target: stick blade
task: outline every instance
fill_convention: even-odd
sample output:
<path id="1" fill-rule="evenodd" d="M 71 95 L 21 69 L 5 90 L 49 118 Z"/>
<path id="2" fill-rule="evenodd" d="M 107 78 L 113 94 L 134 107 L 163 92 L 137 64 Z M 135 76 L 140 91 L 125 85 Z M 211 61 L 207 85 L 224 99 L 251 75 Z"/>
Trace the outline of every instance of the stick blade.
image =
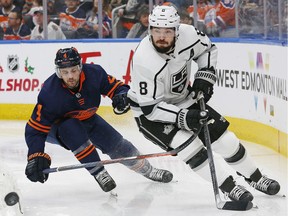
<path id="1" fill-rule="evenodd" d="M 253 203 L 250 201 L 229 201 L 225 202 L 221 201 L 221 202 L 217 204 L 217 208 L 223 210 L 227 210 L 240 211 L 244 211 L 249 210 L 253 207 Z"/>

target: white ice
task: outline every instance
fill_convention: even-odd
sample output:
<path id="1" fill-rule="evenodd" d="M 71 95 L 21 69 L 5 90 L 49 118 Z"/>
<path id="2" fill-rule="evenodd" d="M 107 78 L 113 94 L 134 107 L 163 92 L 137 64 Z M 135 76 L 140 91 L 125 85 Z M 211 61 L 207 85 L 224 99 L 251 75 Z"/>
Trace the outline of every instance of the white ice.
<path id="1" fill-rule="evenodd" d="M 0 121 L 0 154 L 1 164 L 5 164 L 12 174 L 20 190 L 21 205 L 25 216 L 189 216 L 207 216 L 215 215 L 224 216 L 267 216 L 288 216 L 287 208 L 288 204 L 287 199 L 281 196 L 287 194 L 287 158 L 270 149 L 253 143 L 242 142 L 262 172 L 278 180 L 281 185 L 280 195 L 274 196 L 265 195 L 251 188 L 231 170 L 237 181 L 249 189 L 254 194 L 254 203 L 258 208 L 243 212 L 222 210 L 218 210 L 215 205 L 212 185 L 199 177 L 186 165 L 176 157 L 171 156 L 148 159 L 154 166 L 170 170 L 174 175 L 174 179 L 170 184 L 155 183 L 131 171 L 122 165 L 118 164 L 107 165 L 106 168 L 118 184 L 115 190 L 118 196 L 116 197 L 102 191 L 94 179 L 85 169 L 81 169 L 50 174 L 48 181 L 43 184 L 30 182 L 24 174 L 27 150 L 24 137 L 25 121 Z M 139 132 L 134 122 L 129 122 L 121 125 L 113 123 L 114 127 L 122 133 L 124 137 L 133 142 L 142 153 L 164 152 L 146 140 Z M 52 158 L 52 167 L 74 164 L 78 164 L 72 153 L 58 146 L 47 144 L 46 151 Z M 109 159 L 106 155 L 101 155 L 101 159 Z"/>

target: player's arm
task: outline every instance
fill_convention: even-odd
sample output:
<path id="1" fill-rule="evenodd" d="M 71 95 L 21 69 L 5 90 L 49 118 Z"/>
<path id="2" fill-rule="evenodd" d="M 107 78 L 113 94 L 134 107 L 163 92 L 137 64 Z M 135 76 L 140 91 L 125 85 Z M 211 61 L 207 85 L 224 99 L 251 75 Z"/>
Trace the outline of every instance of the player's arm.
<path id="1" fill-rule="evenodd" d="M 213 94 L 213 86 L 216 82 L 217 79 L 215 70 L 217 61 L 217 55 L 218 53 L 217 48 L 206 35 L 202 32 L 196 29 L 192 34 L 198 41 L 194 48 L 194 55 L 193 59 L 198 65 L 198 71 L 195 73 L 194 80 L 192 87 L 193 98 L 195 99 L 200 91 L 204 93 L 205 102 L 208 102 Z"/>
<path id="2" fill-rule="evenodd" d="M 130 87 L 123 82 L 108 74 L 107 74 L 103 68 L 101 68 L 102 72 L 102 77 L 103 77 L 101 85 L 101 94 L 107 96 L 112 99 L 112 104 L 114 113 L 118 115 L 123 114 L 129 111 L 130 107 L 129 99 L 127 97 L 127 93 L 130 88 Z"/>
<path id="3" fill-rule="evenodd" d="M 46 138 L 51 128 L 51 122 L 49 119 L 49 114 L 45 113 L 45 109 L 41 103 L 37 103 L 30 118 L 26 125 L 25 132 L 25 138 L 28 148 L 28 155 L 27 160 L 28 162 L 25 171 L 27 178 L 33 182 L 38 182 L 44 183 L 48 178 L 48 174 L 43 174 L 43 170 L 50 167 L 51 162 L 51 158 L 48 154 L 44 152 Z"/>

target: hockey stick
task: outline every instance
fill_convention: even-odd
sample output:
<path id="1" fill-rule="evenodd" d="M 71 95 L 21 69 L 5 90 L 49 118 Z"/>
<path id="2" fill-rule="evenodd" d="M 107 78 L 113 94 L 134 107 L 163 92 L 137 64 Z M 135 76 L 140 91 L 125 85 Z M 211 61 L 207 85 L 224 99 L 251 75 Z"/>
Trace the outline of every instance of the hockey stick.
<path id="1" fill-rule="evenodd" d="M 253 203 L 250 201 L 222 201 L 220 197 L 217 180 L 216 176 L 216 172 L 214 162 L 213 155 L 211 147 L 210 133 L 209 132 L 207 120 L 206 119 L 203 123 L 203 127 L 205 143 L 207 150 L 209 165 L 210 169 L 211 177 L 214 193 L 215 200 L 216 202 L 216 206 L 218 209 L 225 210 L 230 210 L 245 211 L 250 209 L 253 207 Z M 204 100 L 203 93 L 198 94 L 198 101 L 200 104 L 201 111 L 205 111 L 206 110 L 206 106 Z"/>
<path id="2" fill-rule="evenodd" d="M 175 155 L 184 149 L 194 141 L 194 140 L 199 134 L 202 128 L 202 127 L 196 132 L 187 140 L 181 145 L 174 149 L 170 151 L 158 153 L 154 153 L 142 155 L 127 157 L 113 159 L 87 163 L 70 165 L 51 168 L 49 168 L 42 171 L 46 174 L 50 173 L 64 171 L 91 167 L 110 164 L 119 163 L 127 161 L 143 159 L 150 158 L 166 156 L 170 156 Z"/>

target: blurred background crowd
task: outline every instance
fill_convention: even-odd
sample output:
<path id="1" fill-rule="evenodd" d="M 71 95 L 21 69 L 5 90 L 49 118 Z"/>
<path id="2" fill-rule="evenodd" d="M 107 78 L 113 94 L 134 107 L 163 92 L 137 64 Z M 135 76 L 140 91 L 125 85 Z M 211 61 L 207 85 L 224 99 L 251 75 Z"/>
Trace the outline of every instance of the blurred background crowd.
<path id="1" fill-rule="evenodd" d="M 147 35 L 148 21 L 148 16 L 154 5 L 171 4 L 176 7 L 181 18 L 181 22 L 194 26 L 211 37 L 223 37 L 271 39 L 287 41 L 288 5 L 288 0 L 57 0 L 0 0 L 0 40 L 40 40 L 47 39 L 52 40 L 73 39 L 118 38 L 142 38 Z"/>

